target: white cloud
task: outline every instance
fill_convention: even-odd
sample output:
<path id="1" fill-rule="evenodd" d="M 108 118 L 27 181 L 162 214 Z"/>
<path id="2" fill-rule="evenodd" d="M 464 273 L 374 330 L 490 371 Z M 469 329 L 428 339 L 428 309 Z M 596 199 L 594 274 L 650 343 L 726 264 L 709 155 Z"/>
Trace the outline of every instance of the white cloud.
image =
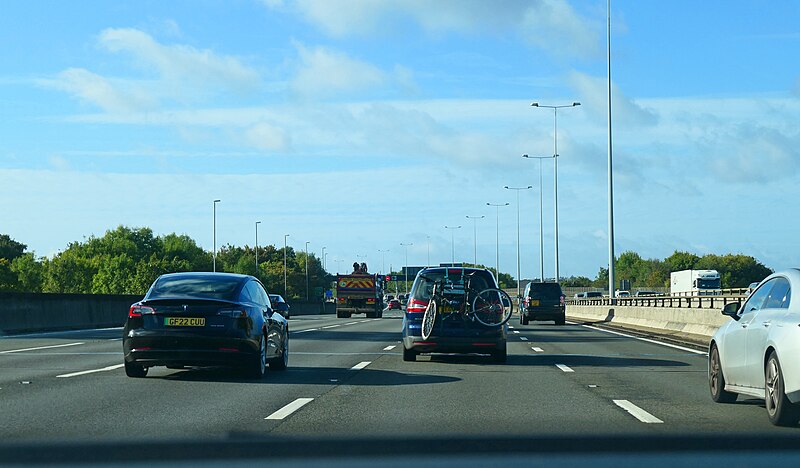
<path id="1" fill-rule="evenodd" d="M 70 68 L 58 73 L 53 79 L 39 80 L 39 84 L 61 90 L 71 94 L 86 103 L 98 106 L 106 112 L 117 113 L 123 113 L 139 111 L 156 107 L 157 99 L 147 91 L 143 84 L 124 80 L 117 80 L 106 78 L 81 68 Z"/>
<path id="2" fill-rule="evenodd" d="M 264 4 L 271 8 L 295 11 L 331 36 L 340 37 L 355 35 L 385 34 L 393 31 L 400 19 L 405 18 L 417 24 L 424 30 L 432 34 L 449 33 L 480 34 L 484 33 L 504 35 L 511 31 L 528 39 L 531 43 L 556 55 L 567 54 L 583 57 L 596 55 L 599 50 L 598 25 L 583 17 L 565 0 L 506 0 L 500 3 L 482 0 L 386 0 L 382 1 L 326 0 L 297 0 L 291 3 L 264 0 Z"/>
<path id="3" fill-rule="evenodd" d="M 608 104 L 608 82 L 606 77 L 595 77 L 579 72 L 572 72 L 569 77 L 569 81 L 579 94 L 581 103 L 586 112 L 590 113 L 597 119 L 607 120 Z M 629 125 L 639 125 L 648 126 L 657 123 L 658 115 L 654 110 L 646 108 L 627 96 L 612 81 L 612 113 L 614 122 Z"/>
<path id="4" fill-rule="evenodd" d="M 379 69 L 367 63 L 350 57 L 345 54 L 323 47 L 308 48 L 298 43 L 296 44 L 301 64 L 299 71 L 292 81 L 291 86 L 294 91 L 305 96 L 324 95 L 335 92 L 346 92 L 357 91 L 362 92 L 366 89 L 383 85 L 386 81 L 386 75 Z"/>
<path id="5" fill-rule="evenodd" d="M 208 91 L 214 87 L 220 86 L 237 93 L 255 88 L 259 83 L 259 75 L 255 70 L 244 65 L 238 58 L 217 54 L 208 49 L 198 49 L 182 44 L 168 45 L 160 44 L 149 35 L 139 30 L 128 28 L 113 29 L 109 28 L 101 32 L 98 39 L 101 46 L 111 52 L 122 52 L 130 54 L 141 68 L 148 70 L 155 69 L 160 77 L 178 86 L 190 85 L 195 88 L 202 88 Z"/>
<path id="6" fill-rule="evenodd" d="M 267 123 L 261 122 L 249 128 L 245 133 L 246 140 L 254 147 L 262 150 L 271 151 L 286 151 L 289 147 L 289 139 L 283 130 Z"/>

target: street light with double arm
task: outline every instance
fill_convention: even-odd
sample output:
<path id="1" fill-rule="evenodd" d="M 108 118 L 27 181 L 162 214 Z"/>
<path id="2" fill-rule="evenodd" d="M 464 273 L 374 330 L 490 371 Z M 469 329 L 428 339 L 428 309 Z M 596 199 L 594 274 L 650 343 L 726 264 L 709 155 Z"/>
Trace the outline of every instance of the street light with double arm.
<path id="1" fill-rule="evenodd" d="M 530 156 L 526 154 L 522 154 L 524 158 L 533 159 L 539 159 L 539 196 L 540 206 L 539 229 L 540 261 L 540 281 L 544 282 L 544 271 L 543 248 L 543 202 L 542 179 L 542 159 L 554 159 L 553 156 Z"/>
<path id="2" fill-rule="evenodd" d="M 451 232 L 451 266 L 455 266 L 454 255 L 454 230 L 459 229 L 463 226 L 459 225 L 457 226 L 444 226 L 445 228 L 450 230 Z"/>
<path id="3" fill-rule="evenodd" d="M 496 217 L 497 221 L 496 226 L 496 266 L 495 279 L 498 287 L 500 286 L 499 279 L 499 207 L 504 206 L 508 206 L 510 203 L 495 204 L 487 202 L 487 206 L 492 206 L 496 207 Z"/>
<path id="4" fill-rule="evenodd" d="M 485 215 L 475 216 L 466 215 L 466 218 L 471 219 L 473 220 L 474 232 L 474 265 L 477 266 L 477 220 L 485 218 Z"/>

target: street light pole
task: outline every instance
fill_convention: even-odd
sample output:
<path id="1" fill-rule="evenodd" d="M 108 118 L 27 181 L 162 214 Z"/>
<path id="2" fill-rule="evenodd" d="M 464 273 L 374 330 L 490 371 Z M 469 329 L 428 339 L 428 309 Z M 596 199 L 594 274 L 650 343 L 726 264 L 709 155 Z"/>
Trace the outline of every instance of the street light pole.
<path id="1" fill-rule="evenodd" d="M 496 207 L 496 215 L 497 221 L 496 226 L 496 266 L 495 279 L 498 287 L 500 286 L 499 281 L 499 207 L 504 206 L 508 206 L 510 203 L 499 204 L 495 204 L 486 202 L 487 206 L 492 206 Z"/>
<path id="2" fill-rule="evenodd" d="M 460 225 L 458 226 L 443 226 L 447 229 L 451 230 L 451 266 L 455 266 L 454 255 L 454 230 L 459 229 L 463 226 Z"/>
<path id="3" fill-rule="evenodd" d="M 477 266 L 477 227 L 476 229 L 477 224 L 477 220 L 485 218 L 485 216 L 484 215 L 478 216 L 474 216 L 466 215 L 466 218 L 471 219 L 473 220 L 474 232 L 474 265 Z"/>
<path id="4" fill-rule="evenodd" d="M 426 266 L 431 266 L 430 259 L 430 236 L 426 236 L 427 242 L 427 262 Z"/>
<path id="5" fill-rule="evenodd" d="M 413 243 L 401 243 L 399 244 L 405 248 L 405 265 L 404 269 L 405 281 L 405 289 L 406 295 L 408 292 L 408 268 L 407 251 L 407 247 L 409 246 L 413 246 Z"/>
<path id="6" fill-rule="evenodd" d="M 305 245 L 305 265 L 306 287 L 306 301 L 310 300 L 309 299 L 309 287 L 308 266 L 308 246 L 310 242 L 306 240 Z"/>
<path id="7" fill-rule="evenodd" d="M 258 225 L 262 222 L 260 221 L 256 221 L 255 224 L 255 255 L 256 273 L 256 277 L 258 274 L 259 267 L 258 260 Z"/>
<path id="8" fill-rule="evenodd" d="M 284 299 L 288 299 L 288 291 L 287 268 L 287 239 L 289 236 L 289 234 L 285 234 L 284 239 L 284 287 L 285 285 L 284 292 Z"/>
<path id="9" fill-rule="evenodd" d="M 542 156 L 530 156 L 526 154 L 522 154 L 524 158 L 535 159 L 539 159 L 539 196 L 540 206 L 539 229 L 540 261 L 540 281 L 545 282 L 544 269 L 543 246 L 543 201 L 542 178 L 542 159 L 553 159 L 553 156 L 540 157 Z"/>
<path id="10" fill-rule="evenodd" d="M 213 272 L 216 272 L 216 204 L 222 200 L 216 199 L 213 202 L 213 239 L 212 264 Z"/>
<path id="11" fill-rule="evenodd" d="M 385 267 L 385 253 L 391 251 L 388 249 L 378 249 L 378 253 L 379 251 L 382 255 L 382 263 L 381 274 L 384 275 L 386 274 Z"/>
<path id="12" fill-rule="evenodd" d="M 518 298 L 521 297 L 521 290 L 520 286 L 521 276 L 520 243 L 520 212 L 519 193 L 521 190 L 525 190 L 532 189 L 532 186 L 522 187 L 512 187 L 506 186 L 503 188 L 516 191 L 517 199 L 517 263 L 517 267 Z"/>
<path id="13" fill-rule="evenodd" d="M 609 284 L 609 297 L 613 305 L 615 301 L 615 265 L 614 242 L 613 204 L 612 149 L 612 109 L 611 104 L 612 99 L 611 76 L 611 30 L 610 7 L 610 0 L 607 1 L 607 45 L 608 95 L 608 231 L 608 236 L 609 242 L 608 246 L 609 254 L 608 274 Z"/>
<path id="14" fill-rule="evenodd" d="M 326 269 L 325 252 L 326 248 L 324 245 L 322 248 L 321 260 L 322 262 L 323 271 L 327 271 Z"/>
<path id="15" fill-rule="evenodd" d="M 558 180 L 557 173 L 557 160 L 558 156 L 557 143 L 557 112 L 559 108 L 564 108 L 580 106 L 580 102 L 574 102 L 568 105 L 542 105 L 537 102 L 533 102 L 530 106 L 544 108 L 550 108 L 554 110 L 554 195 L 554 204 L 555 208 L 554 223 L 555 253 L 555 281 L 559 282 L 560 277 L 559 270 L 559 256 L 558 233 L 558 197 L 557 184 Z"/>

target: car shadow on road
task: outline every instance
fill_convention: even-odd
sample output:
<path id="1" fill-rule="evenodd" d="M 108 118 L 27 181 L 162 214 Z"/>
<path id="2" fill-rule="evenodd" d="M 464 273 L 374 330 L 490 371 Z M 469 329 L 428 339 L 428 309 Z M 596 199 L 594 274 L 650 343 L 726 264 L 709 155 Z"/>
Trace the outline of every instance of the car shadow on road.
<path id="1" fill-rule="evenodd" d="M 309 332 L 290 332 L 292 340 L 336 341 L 369 342 L 394 342 L 398 340 L 401 332 L 400 330 L 389 332 L 378 332 L 356 331 L 346 327 L 340 328 L 317 330 Z"/>
<path id="2" fill-rule="evenodd" d="M 666 358 L 652 357 L 618 356 L 612 355 L 605 356 L 573 354 L 551 355 L 541 354 L 539 355 L 509 355 L 506 365 L 526 367 L 544 366 L 548 367 L 560 364 L 570 367 L 611 367 L 615 368 L 630 367 L 689 367 L 693 364 Z M 687 355 L 690 359 L 696 355 Z M 705 360 L 705 356 L 697 355 L 701 357 Z"/>
<path id="3" fill-rule="evenodd" d="M 418 373 L 408 373 L 386 370 L 365 368 L 357 371 L 347 368 L 325 367 L 293 367 L 289 366 L 288 370 L 279 372 L 268 371 L 262 380 L 244 377 L 241 372 L 235 369 L 214 367 L 198 368 L 193 368 L 182 370 L 173 370 L 172 374 L 146 377 L 145 379 L 158 379 L 170 381 L 189 382 L 233 382 L 246 384 L 279 385 L 287 384 L 294 385 L 342 385 L 365 386 L 390 386 L 447 383 L 462 380 L 455 377 Z"/>

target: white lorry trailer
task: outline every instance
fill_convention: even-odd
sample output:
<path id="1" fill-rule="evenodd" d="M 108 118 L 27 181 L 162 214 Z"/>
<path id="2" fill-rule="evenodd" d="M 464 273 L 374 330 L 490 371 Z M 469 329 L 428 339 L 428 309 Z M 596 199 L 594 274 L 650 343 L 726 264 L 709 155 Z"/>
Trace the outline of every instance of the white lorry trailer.
<path id="1" fill-rule="evenodd" d="M 670 279 L 670 294 L 674 296 L 688 296 L 717 295 L 721 294 L 720 273 L 715 270 L 683 270 L 679 271 L 671 272 Z"/>

